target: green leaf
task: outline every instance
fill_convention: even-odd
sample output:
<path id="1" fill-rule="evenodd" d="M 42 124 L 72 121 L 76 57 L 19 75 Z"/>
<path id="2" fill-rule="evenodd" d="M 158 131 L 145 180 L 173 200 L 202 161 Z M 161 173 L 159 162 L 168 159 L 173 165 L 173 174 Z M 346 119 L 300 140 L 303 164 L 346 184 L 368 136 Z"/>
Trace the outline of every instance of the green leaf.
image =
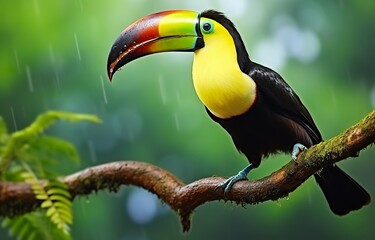
<path id="1" fill-rule="evenodd" d="M 21 130 L 15 132 L 8 136 L 4 142 L 4 146 L 0 148 L 0 175 L 7 171 L 12 161 L 16 160 L 23 161 L 31 160 L 36 163 L 40 162 L 41 159 L 51 160 L 60 158 L 58 156 L 67 158 L 71 160 L 78 161 L 78 154 L 74 146 L 69 142 L 56 138 L 41 136 L 42 133 L 52 124 L 59 120 L 67 120 L 72 122 L 87 121 L 96 123 L 100 123 L 101 121 L 97 116 L 88 114 L 83 114 L 55 111 L 48 111 L 48 112 L 41 114 L 27 127 Z M 0 141 L 1 139 L 1 133 L 6 133 L 6 128 L 1 118 L 0 123 Z M 43 157 L 43 154 L 47 154 L 47 157 Z"/>
<path id="2" fill-rule="evenodd" d="M 46 214 L 47 217 L 51 217 L 55 215 L 57 210 L 53 205 L 52 207 L 48 208 Z"/>
<path id="3" fill-rule="evenodd" d="M 18 238 L 22 240 L 27 238 L 27 236 L 29 236 L 32 230 L 32 227 L 29 223 L 28 225 L 25 221 L 25 224 L 23 224 L 21 229 L 20 230 L 17 235 L 18 235 Z"/>
<path id="4" fill-rule="evenodd" d="M 61 221 L 69 224 L 71 224 L 73 219 L 72 214 L 70 208 L 69 209 L 63 208 L 58 208 L 58 212 L 59 218 L 60 218 L 64 221 Z"/>
<path id="5" fill-rule="evenodd" d="M 53 203 L 52 202 L 52 201 L 48 199 L 44 201 L 43 201 L 41 205 L 41 208 L 46 208 L 51 207 Z"/>
<path id="6" fill-rule="evenodd" d="M 51 194 L 50 199 L 54 201 L 58 201 L 68 205 L 71 205 L 71 201 L 68 199 L 62 196 L 58 195 L 52 195 Z"/>
<path id="7" fill-rule="evenodd" d="M 65 232 L 70 230 L 68 224 L 71 224 L 73 220 L 71 206 L 72 204 L 70 200 L 70 194 L 67 190 L 66 184 L 55 180 L 51 180 L 49 184 L 47 193 L 48 195 L 48 199 L 44 205 L 47 206 L 46 216 L 50 218 L 52 222 L 56 224 L 57 227 Z"/>
<path id="8" fill-rule="evenodd" d="M 31 232 L 29 236 L 28 236 L 26 240 L 32 240 L 36 239 L 37 233 L 38 232 Z"/>
<path id="9" fill-rule="evenodd" d="M 47 200 L 48 199 L 48 195 L 41 193 L 36 194 L 34 193 L 35 194 L 35 198 L 39 200 Z"/>
<path id="10" fill-rule="evenodd" d="M 33 185 L 31 186 L 33 191 L 43 191 L 44 193 L 44 188 L 38 181 L 34 180 L 30 181 L 27 182 Z"/>
<path id="11" fill-rule="evenodd" d="M 67 204 L 63 202 L 56 202 L 54 203 L 56 207 L 60 209 L 61 208 L 65 208 L 67 210 L 71 210 L 71 204 Z"/>
<path id="12" fill-rule="evenodd" d="M 56 164 L 62 160 L 79 161 L 79 155 L 75 147 L 71 142 L 51 136 L 47 136 L 43 134 L 46 129 L 58 120 L 67 120 L 72 122 L 87 121 L 98 123 L 101 122 L 99 118 L 93 115 L 72 113 L 55 111 L 49 111 L 38 116 L 35 121 L 25 128 L 8 135 L 6 127 L 2 118 L 0 116 L 0 175 L 7 178 L 21 180 L 31 185 L 35 198 L 41 200 L 41 207 L 44 211 L 38 211 L 11 219 L 5 219 L 1 224 L 9 229 L 10 234 L 21 240 L 48 239 L 70 239 L 69 226 L 73 221 L 71 195 L 66 184 L 55 179 L 59 174 L 56 169 Z M 5 171 L 6 175 L 2 175 Z"/>
<path id="13" fill-rule="evenodd" d="M 34 180 L 35 179 L 34 175 L 28 172 L 22 172 L 21 175 L 21 177 L 25 179 L 26 180 Z"/>
<path id="14" fill-rule="evenodd" d="M 25 171 L 23 167 L 22 166 L 13 164 L 13 165 L 5 174 L 4 180 L 5 179 L 12 182 L 20 182 L 25 180 L 23 179 L 25 178 L 21 177 L 21 173 L 23 173 Z"/>
<path id="15" fill-rule="evenodd" d="M 59 180 L 53 179 L 55 180 L 51 180 L 49 183 L 49 187 L 51 188 L 55 188 L 68 189 L 68 186 L 63 182 Z"/>
<path id="16" fill-rule="evenodd" d="M 82 114 L 66 112 L 58 111 L 48 111 L 39 115 L 31 125 L 24 129 L 16 132 L 12 135 L 17 138 L 29 138 L 36 135 L 40 134 L 46 130 L 49 126 L 59 120 L 67 120 L 72 122 L 87 121 L 97 123 L 101 123 L 101 120 L 97 116 L 88 114 Z"/>
<path id="17" fill-rule="evenodd" d="M 25 219 L 21 218 L 15 218 L 13 222 L 10 225 L 10 235 L 12 236 L 14 236 L 18 235 L 18 234 L 22 228 L 23 225 L 25 221 Z"/>
<path id="18" fill-rule="evenodd" d="M 52 163 L 56 162 L 55 160 L 60 159 L 64 159 L 72 161 L 78 163 L 79 161 L 79 155 L 74 145 L 71 143 L 65 140 L 49 136 L 43 136 L 36 138 L 31 144 L 30 142 L 30 147 L 35 155 L 40 159 L 48 159 L 52 160 L 53 159 Z"/>
<path id="19" fill-rule="evenodd" d="M 48 195 L 57 195 L 57 194 L 65 197 L 69 199 L 71 198 L 71 194 L 65 189 L 57 188 L 51 188 L 53 189 L 49 189 L 47 192 Z"/>
<path id="20" fill-rule="evenodd" d="M 59 226 L 51 222 L 42 211 L 37 211 L 21 216 L 13 218 L 5 218 L 2 222 L 2 226 L 8 228 L 10 234 L 18 239 L 23 240 L 41 240 L 60 239 L 67 240 L 71 239 L 69 232 L 69 225 L 59 223 Z"/>
<path id="21" fill-rule="evenodd" d="M 25 172 L 20 174 L 26 179 L 24 180 L 30 184 L 36 198 L 40 200 L 44 200 L 41 204 L 41 208 L 46 209 L 46 214 L 57 227 L 65 232 L 69 230 L 68 224 L 71 224 L 73 219 L 72 217 L 71 202 L 70 200 L 71 196 L 67 189 L 66 184 L 57 180 L 50 180 L 47 186 L 47 192 L 45 188 L 32 172 Z M 18 231 L 20 240 L 24 237 L 29 235 L 26 226 L 23 227 L 25 228 Z M 29 165 L 25 165 L 26 168 Z"/>

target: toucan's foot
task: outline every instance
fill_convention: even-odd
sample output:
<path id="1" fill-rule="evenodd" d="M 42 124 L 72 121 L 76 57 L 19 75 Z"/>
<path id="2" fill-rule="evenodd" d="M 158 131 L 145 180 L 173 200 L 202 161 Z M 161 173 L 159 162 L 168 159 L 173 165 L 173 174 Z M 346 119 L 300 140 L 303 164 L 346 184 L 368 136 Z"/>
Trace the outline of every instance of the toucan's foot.
<path id="1" fill-rule="evenodd" d="M 241 174 L 240 171 L 238 174 L 231 177 L 226 180 L 219 185 L 218 188 L 224 189 L 224 193 L 225 195 L 231 191 L 233 185 L 237 182 L 241 180 L 247 180 L 247 176 L 245 174 Z"/>
<path id="2" fill-rule="evenodd" d="M 229 178 L 219 185 L 218 188 L 224 189 L 224 195 L 228 194 L 231 190 L 233 185 L 237 182 L 241 180 L 248 180 L 247 177 L 248 174 L 252 168 L 253 168 L 251 162 L 250 164 L 235 175 Z"/>
<path id="3" fill-rule="evenodd" d="M 292 153 L 292 157 L 293 161 L 296 161 L 299 154 L 303 151 L 307 149 L 308 148 L 303 145 L 299 143 L 296 143 L 293 148 Z"/>

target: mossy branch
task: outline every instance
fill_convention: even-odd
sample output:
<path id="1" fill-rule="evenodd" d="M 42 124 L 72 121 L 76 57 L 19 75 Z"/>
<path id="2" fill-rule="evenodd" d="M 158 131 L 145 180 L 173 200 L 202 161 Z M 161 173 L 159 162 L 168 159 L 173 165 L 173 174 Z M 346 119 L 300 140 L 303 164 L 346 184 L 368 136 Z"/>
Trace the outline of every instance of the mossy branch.
<path id="1" fill-rule="evenodd" d="M 236 202 L 253 204 L 271 200 L 276 200 L 287 195 L 295 189 L 322 167 L 330 165 L 347 158 L 355 156 L 363 149 L 373 144 L 375 140 L 375 109 L 358 123 L 337 136 L 312 147 L 301 154 L 296 162 L 291 161 L 277 171 L 268 176 L 258 180 L 250 181 L 242 181 L 235 184 L 230 193 L 224 196 L 223 191 L 216 187 L 225 179 L 221 177 L 211 177 L 198 180 L 189 184 L 185 184 L 169 172 L 153 165 L 146 163 L 134 161 L 128 161 L 114 162 L 89 168 L 63 178 L 73 198 L 77 196 L 86 195 L 104 189 L 115 191 L 122 185 L 133 185 L 141 187 L 157 195 L 161 200 L 167 204 L 181 217 L 181 221 L 184 231 L 189 230 L 191 213 L 199 206 L 207 202 L 217 200 L 228 200 Z M 35 210 L 40 204 L 39 200 L 35 199 L 33 192 L 29 184 L 23 183 L 0 182 L 0 216 L 9 216 L 26 213 Z"/>

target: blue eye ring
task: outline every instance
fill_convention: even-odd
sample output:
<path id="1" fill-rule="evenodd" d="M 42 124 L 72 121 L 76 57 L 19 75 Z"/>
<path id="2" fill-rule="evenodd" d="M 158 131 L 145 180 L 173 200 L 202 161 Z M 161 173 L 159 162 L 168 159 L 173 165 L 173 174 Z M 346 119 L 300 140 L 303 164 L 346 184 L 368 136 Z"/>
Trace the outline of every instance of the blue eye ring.
<path id="1" fill-rule="evenodd" d="M 214 24 L 210 21 L 203 21 L 201 24 L 201 28 L 203 33 L 208 34 L 213 32 L 214 30 Z"/>

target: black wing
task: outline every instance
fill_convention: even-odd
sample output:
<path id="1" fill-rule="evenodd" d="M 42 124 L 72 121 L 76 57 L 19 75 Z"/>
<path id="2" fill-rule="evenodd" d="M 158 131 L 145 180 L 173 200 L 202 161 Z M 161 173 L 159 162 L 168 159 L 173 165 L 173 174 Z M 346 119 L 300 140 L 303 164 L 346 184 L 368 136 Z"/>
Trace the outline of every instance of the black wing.
<path id="1" fill-rule="evenodd" d="M 271 69 L 253 62 L 248 75 L 257 83 L 257 89 L 262 98 L 275 112 L 292 120 L 301 125 L 307 132 L 314 144 L 316 144 L 322 141 L 322 137 L 310 114 L 297 95 L 287 83 L 283 79 L 280 75 Z"/>

